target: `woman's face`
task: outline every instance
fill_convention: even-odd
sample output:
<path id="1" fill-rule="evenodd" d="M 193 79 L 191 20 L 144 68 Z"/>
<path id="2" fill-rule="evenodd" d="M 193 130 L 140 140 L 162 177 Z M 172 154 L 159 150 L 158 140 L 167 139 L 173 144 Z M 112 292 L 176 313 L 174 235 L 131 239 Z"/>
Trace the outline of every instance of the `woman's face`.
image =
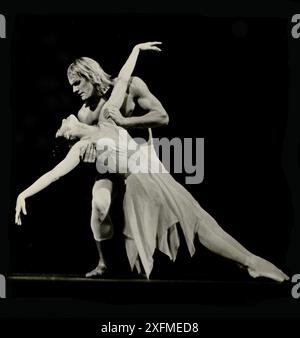
<path id="1" fill-rule="evenodd" d="M 72 136 L 72 131 L 73 131 L 75 126 L 78 121 L 76 117 L 73 115 L 71 115 L 65 119 L 62 120 L 62 122 L 61 126 L 57 132 L 56 135 L 56 137 L 62 136 L 68 139 L 72 139 L 76 138 L 73 134 Z"/>
<path id="2" fill-rule="evenodd" d="M 78 94 L 81 98 L 84 101 L 90 98 L 94 93 L 94 87 L 92 83 L 85 78 L 83 77 L 81 77 L 76 74 L 69 78 L 69 82 L 70 84 L 73 88 L 73 92 Z"/>

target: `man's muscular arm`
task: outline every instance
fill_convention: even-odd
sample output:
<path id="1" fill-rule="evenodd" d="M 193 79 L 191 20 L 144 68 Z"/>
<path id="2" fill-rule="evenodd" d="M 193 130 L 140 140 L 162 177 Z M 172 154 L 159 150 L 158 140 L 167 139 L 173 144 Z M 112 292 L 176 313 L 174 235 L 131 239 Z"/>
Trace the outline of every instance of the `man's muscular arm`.
<path id="1" fill-rule="evenodd" d="M 130 85 L 129 91 L 138 104 L 146 113 L 142 116 L 137 116 L 125 117 L 120 114 L 120 112 L 115 110 L 111 107 L 110 115 L 115 122 L 121 126 L 125 128 L 150 128 L 162 126 L 168 124 L 169 120 L 168 114 L 160 102 L 150 91 L 144 81 L 137 77 L 133 77 L 132 81 Z"/>

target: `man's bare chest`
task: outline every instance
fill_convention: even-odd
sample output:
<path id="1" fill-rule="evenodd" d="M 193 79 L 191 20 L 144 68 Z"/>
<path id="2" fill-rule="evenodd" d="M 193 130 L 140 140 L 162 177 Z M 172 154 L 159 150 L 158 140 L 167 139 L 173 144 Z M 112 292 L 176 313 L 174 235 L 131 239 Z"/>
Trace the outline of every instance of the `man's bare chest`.
<path id="1" fill-rule="evenodd" d="M 104 116 L 105 107 L 107 102 L 106 100 L 102 99 L 99 102 L 99 103 L 95 109 L 93 110 L 89 107 L 85 105 L 82 106 L 78 113 L 78 117 L 82 122 L 90 125 L 97 124 L 99 120 L 100 121 L 103 121 L 107 119 Z M 122 105 L 120 109 L 121 114 L 125 117 L 130 117 L 133 113 L 136 105 L 134 101 L 133 96 L 130 94 L 126 94 Z"/>

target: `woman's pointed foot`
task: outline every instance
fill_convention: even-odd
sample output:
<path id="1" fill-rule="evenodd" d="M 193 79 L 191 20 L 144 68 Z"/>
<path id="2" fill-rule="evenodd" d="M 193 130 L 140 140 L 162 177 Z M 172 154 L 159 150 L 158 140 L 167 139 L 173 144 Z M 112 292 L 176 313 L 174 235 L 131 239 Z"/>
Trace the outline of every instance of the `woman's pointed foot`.
<path id="1" fill-rule="evenodd" d="M 255 256 L 250 259 L 250 263 L 247 268 L 249 273 L 251 277 L 255 278 L 260 277 L 264 277 L 272 279 L 279 282 L 284 282 L 285 280 L 289 280 L 289 277 L 282 271 L 275 266 L 275 265 L 268 261 L 258 256 Z"/>

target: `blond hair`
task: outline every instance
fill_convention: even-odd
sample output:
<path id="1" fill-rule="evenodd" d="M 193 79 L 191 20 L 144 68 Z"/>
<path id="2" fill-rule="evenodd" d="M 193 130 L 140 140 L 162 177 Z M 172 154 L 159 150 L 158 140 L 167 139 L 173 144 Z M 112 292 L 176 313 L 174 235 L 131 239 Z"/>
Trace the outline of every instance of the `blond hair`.
<path id="1" fill-rule="evenodd" d="M 83 77 L 90 81 L 96 89 L 99 95 L 103 95 L 113 83 L 110 75 L 105 72 L 99 64 L 99 63 L 92 59 L 88 57 L 82 57 L 77 59 L 68 67 L 67 74 L 69 80 L 75 76 Z"/>

